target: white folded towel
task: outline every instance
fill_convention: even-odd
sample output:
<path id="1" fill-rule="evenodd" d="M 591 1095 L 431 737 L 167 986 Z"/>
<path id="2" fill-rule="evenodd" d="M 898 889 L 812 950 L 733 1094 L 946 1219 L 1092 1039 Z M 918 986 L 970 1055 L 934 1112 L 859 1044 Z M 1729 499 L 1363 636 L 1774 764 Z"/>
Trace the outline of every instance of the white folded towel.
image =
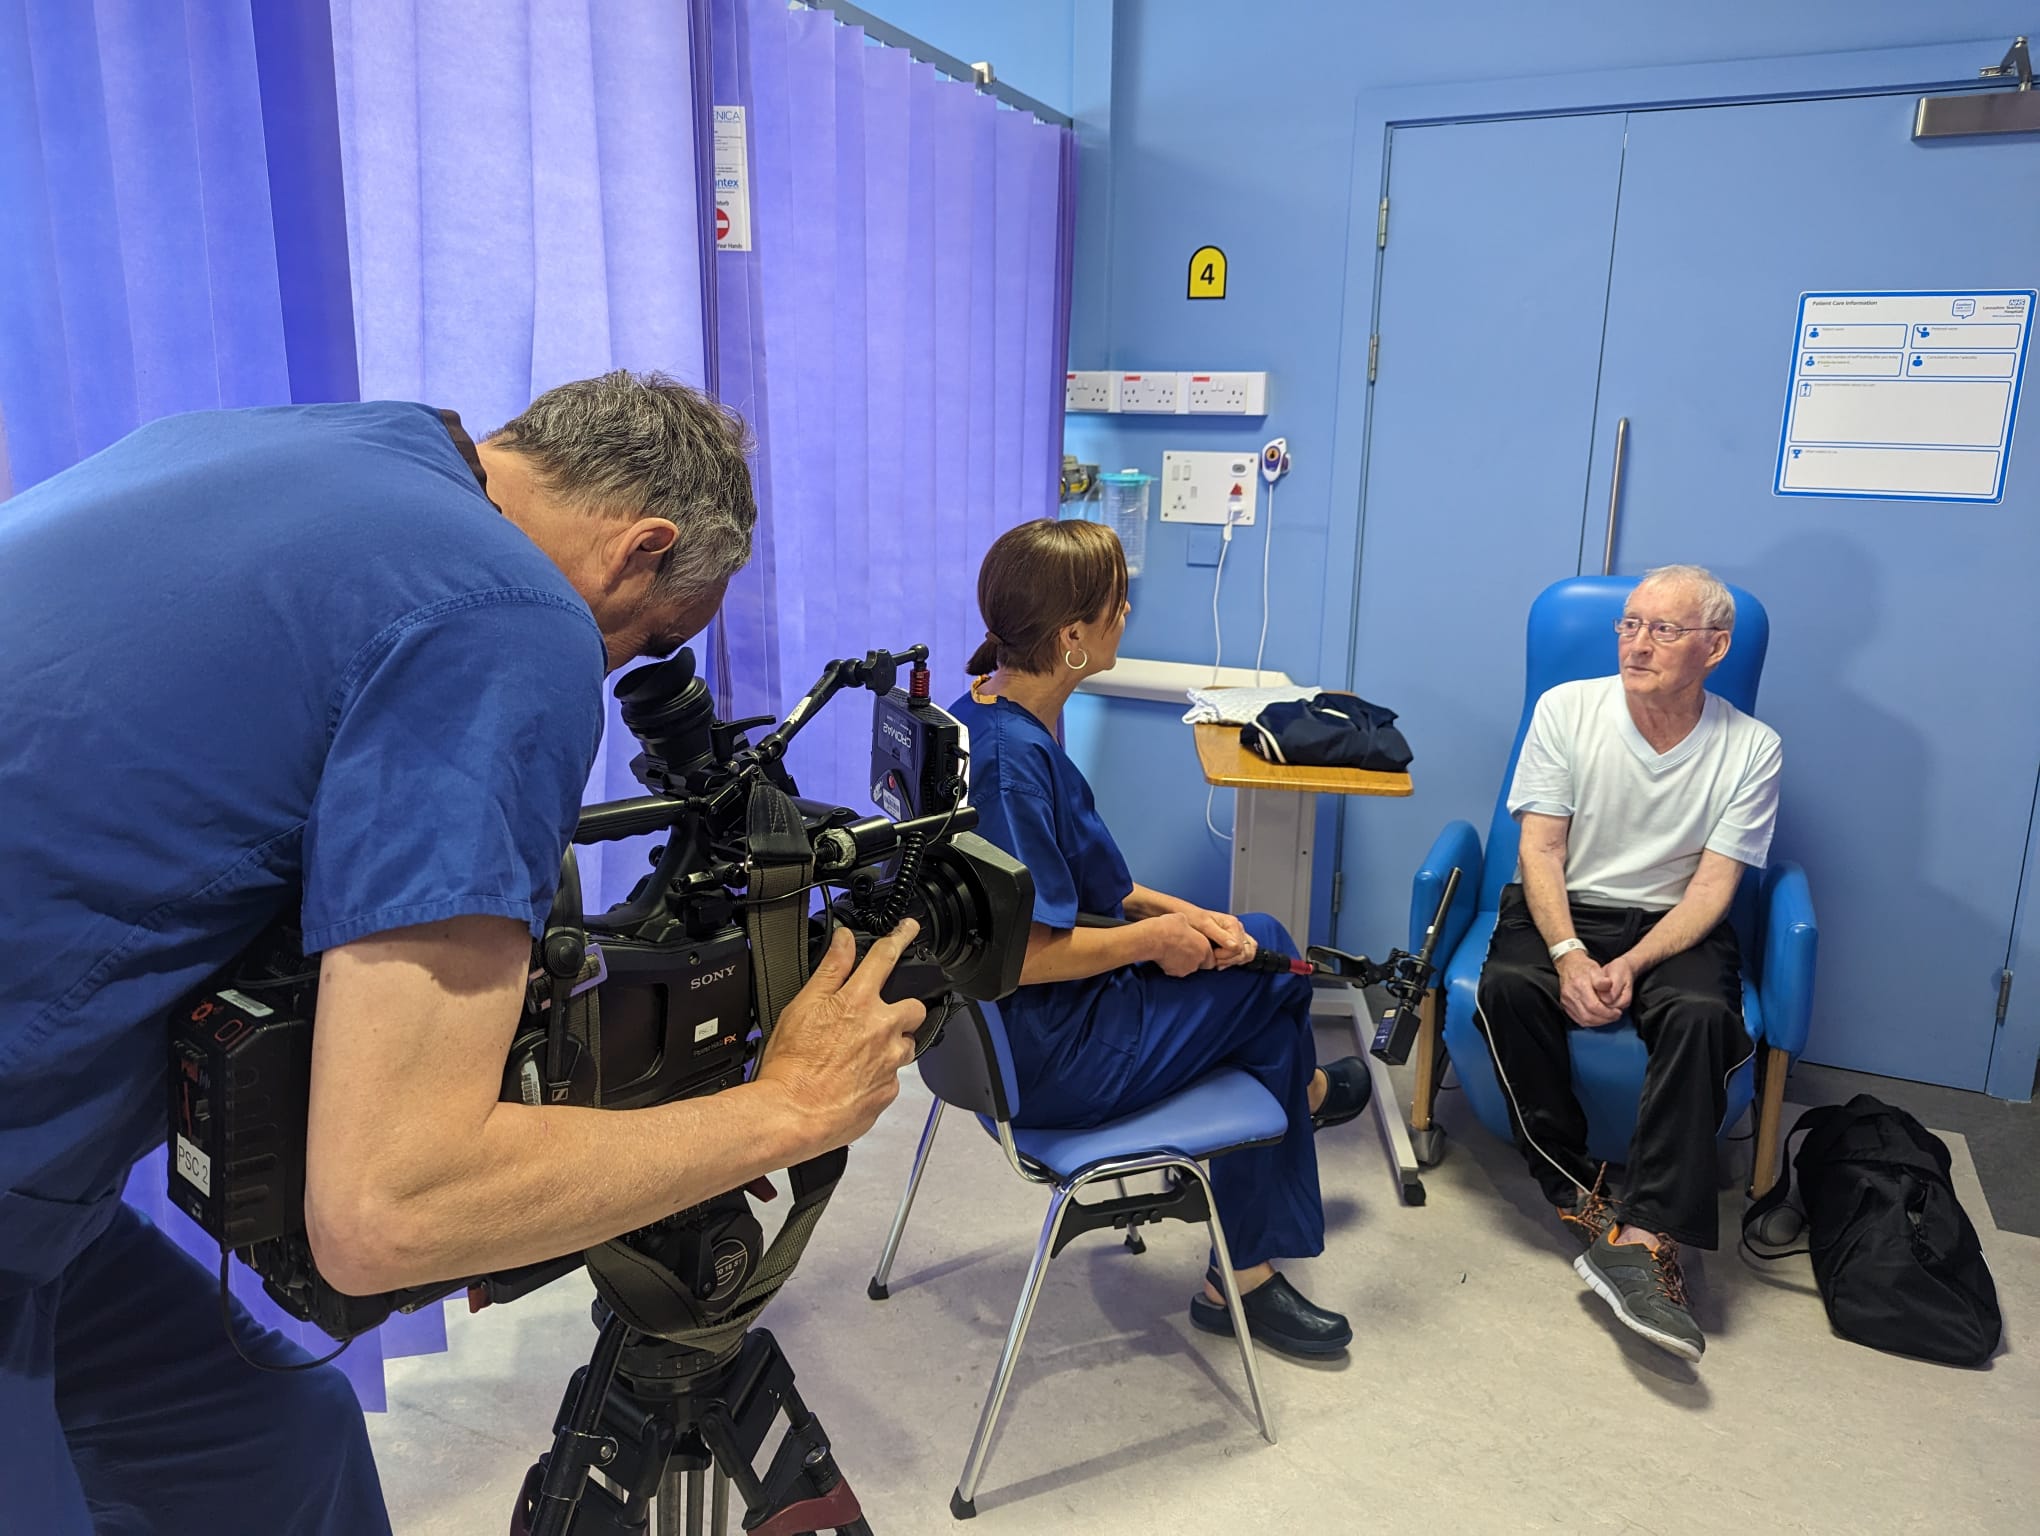
<path id="1" fill-rule="evenodd" d="M 1280 687 L 1193 688 L 1185 691 L 1192 708 L 1182 717 L 1186 723 L 1217 723 L 1243 725 L 1252 723 L 1267 706 L 1274 703 L 1302 701 L 1315 697 L 1320 690 L 1316 687 L 1286 686 Z"/>

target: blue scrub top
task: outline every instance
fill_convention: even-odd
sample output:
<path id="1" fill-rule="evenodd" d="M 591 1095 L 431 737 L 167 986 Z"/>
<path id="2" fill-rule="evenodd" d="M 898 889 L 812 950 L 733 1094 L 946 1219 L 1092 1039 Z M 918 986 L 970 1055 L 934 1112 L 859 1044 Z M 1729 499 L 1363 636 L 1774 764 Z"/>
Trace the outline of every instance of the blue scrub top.
<path id="1" fill-rule="evenodd" d="M 969 802 L 979 811 L 978 833 L 1025 864 L 1033 875 L 1036 894 L 1033 920 L 1054 929 L 1072 929 L 1079 912 L 1121 918 L 1134 883 L 1122 853 L 1097 811 L 1091 786 L 1044 724 L 1018 703 L 1002 698 L 986 704 L 967 694 L 949 707 L 952 714 L 969 729 Z M 1022 1092 L 1051 1076 L 1066 1086 L 1073 1077 L 1104 1080 L 1130 1048 L 1146 1006 L 1139 977 L 1129 966 L 1094 977 L 1021 987 L 1000 1003 L 1015 1051 Z"/>
<path id="2" fill-rule="evenodd" d="M 0 1292 L 73 1253 L 105 1220 L 130 1162 L 165 1138 L 166 1012 L 302 895 L 306 949 L 315 952 L 388 930 L 471 914 L 505 915 L 541 932 L 602 728 L 603 643 L 589 610 L 550 559 L 491 504 L 439 412 L 418 404 L 383 402 L 199 413 L 160 420 L 0 507 L 0 935 Z"/>

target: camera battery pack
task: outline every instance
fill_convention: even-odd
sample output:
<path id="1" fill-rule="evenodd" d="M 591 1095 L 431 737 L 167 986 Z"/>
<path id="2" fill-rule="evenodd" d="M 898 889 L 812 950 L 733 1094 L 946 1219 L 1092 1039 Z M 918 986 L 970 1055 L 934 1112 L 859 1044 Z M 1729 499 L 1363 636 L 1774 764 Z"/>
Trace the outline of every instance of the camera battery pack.
<path id="1" fill-rule="evenodd" d="M 172 1014 L 169 1086 L 170 1164 L 168 1186 L 174 1204 L 230 1249 L 303 1230 L 305 1143 L 311 1058 L 312 1013 L 290 989 L 262 993 L 211 986 L 190 997 Z"/>
<path id="2" fill-rule="evenodd" d="M 960 801 L 959 792 L 965 784 L 963 766 L 969 745 L 964 725 L 927 698 L 896 687 L 875 701 L 872 740 L 871 779 L 873 803 L 895 822 L 945 811 Z"/>

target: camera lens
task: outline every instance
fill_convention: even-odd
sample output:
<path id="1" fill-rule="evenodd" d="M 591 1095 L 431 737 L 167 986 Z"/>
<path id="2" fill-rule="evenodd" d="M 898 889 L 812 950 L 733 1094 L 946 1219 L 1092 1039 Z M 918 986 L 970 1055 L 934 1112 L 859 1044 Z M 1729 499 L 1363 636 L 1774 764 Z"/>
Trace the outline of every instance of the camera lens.
<path id="1" fill-rule="evenodd" d="M 920 941 L 933 960 L 947 972 L 961 972 L 967 968 L 976 939 L 977 903 L 954 869 L 940 862 L 920 877 L 907 910 L 920 924 Z"/>
<path id="2" fill-rule="evenodd" d="M 691 648 L 683 648 L 673 657 L 637 668 L 625 675 L 614 688 L 623 722 L 650 755 L 662 761 L 675 779 L 712 762 L 714 758 L 711 731 L 714 719 L 712 698 L 704 683 L 695 674 L 696 661 Z"/>

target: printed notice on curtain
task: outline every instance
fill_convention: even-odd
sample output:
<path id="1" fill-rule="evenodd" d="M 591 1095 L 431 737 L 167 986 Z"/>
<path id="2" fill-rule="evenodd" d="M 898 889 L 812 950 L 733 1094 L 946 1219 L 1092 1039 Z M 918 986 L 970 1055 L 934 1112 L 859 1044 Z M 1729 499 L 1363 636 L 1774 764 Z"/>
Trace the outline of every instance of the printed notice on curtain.
<path id="1" fill-rule="evenodd" d="M 718 251 L 749 251 L 751 247 L 745 108 L 741 106 L 715 106 L 714 110 L 714 157 L 716 238 Z"/>
<path id="2" fill-rule="evenodd" d="M 2036 296 L 2032 290 L 1808 293 L 1801 298 L 1774 490 L 1777 494 L 1990 502 L 2001 500 Z"/>

